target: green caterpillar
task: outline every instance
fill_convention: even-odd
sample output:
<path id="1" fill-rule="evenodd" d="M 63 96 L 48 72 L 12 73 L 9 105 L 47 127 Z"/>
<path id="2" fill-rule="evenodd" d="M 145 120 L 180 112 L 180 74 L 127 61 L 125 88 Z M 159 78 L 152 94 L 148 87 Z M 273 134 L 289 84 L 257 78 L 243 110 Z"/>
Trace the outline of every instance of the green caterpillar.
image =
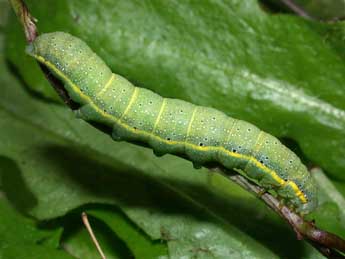
<path id="1" fill-rule="evenodd" d="M 250 123 L 232 118 L 217 110 L 210 108 L 198 106 L 181 100 L 164 98 L 146 89 L 136 87 L 119 75 L 114 74 L 102 60 L 81 40 L 69 34 L 61 32 L 42 34 L 31 44 L 27 48 L 27 53 L 35 58 L 45 66 L 58 78 L 65 84 L 65 90 L 73 101 L 79 105 L 76 112 L 80 118 L 92 123 L 96 123 L 109 129 L 113 139 L 145 144 L 153 149 L 158 156 L 169 153 L 185 157 L 198 166 L 215 163 L 227 169 L 241 169 L 248 177 L 256 180 L 265 190 L 274 190 L 278 195 L 298 212 L 302 214 L 308 213 L 317 207 L 316 192 L 316 185 L 306 168 L 295 154 L 283 145 L 274 137 L 260 130 Z"/>

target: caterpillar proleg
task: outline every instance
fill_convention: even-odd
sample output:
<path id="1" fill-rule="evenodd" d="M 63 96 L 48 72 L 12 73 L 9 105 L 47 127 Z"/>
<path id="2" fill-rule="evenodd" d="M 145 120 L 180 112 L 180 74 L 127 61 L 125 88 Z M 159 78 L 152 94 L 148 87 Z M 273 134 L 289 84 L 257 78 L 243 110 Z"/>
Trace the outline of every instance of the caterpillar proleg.
<path id="1" fill-rule="evenodd" d="M 297 156 L 287 148 L 276 138 L 260 130 L 255 126 L 245 121 L 234 119 L 215 109 L 196 105 L 177 99 L 164 98 L 147 89 L 136 87 L 120 75 L 114 74 L 104 62 L 81 40 L 69 34 L 61 32 L 41 34 L 32 44 L 27 47 L 27 52 L 43 64 L 57 77 L 65 84 L 65 89 L 70 97 L 79 107 L 76 111 L 79 117 L 89 122 L 103 125 L 109 129 L 113 139 L 134 142 L 140 142 L 152 148 L 156 154 L 161 155 L 169 153 L 181 156 L 190 160 L 197 166 L 216 163 L 227 169 L 241 169 L 249 178 L 257 180 L 258 184 L 267 190 L 274 190 L 278 195 L 298 212 L 302 214 L 310 213 L 317 205 L 316 192 L 317 188 L 310 174 Z"/>

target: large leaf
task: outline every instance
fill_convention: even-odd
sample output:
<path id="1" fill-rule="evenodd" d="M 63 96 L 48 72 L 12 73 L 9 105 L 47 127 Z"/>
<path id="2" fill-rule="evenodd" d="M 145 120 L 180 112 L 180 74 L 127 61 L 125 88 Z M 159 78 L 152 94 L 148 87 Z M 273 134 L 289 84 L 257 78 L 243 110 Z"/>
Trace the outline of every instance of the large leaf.
<path id="1" fill-rule="evenodd" d="M 71 254 L 78 258 L 85 259 L 92 259 L 100 257 L 85 227 L 81 221 L 81 210 L 76 210 L 64 217 L 64 222 L 65 230 L 61 241 L 64 248 L 66 250 Z M 121 240 L 105 223 L 100 220 L 96 220 L 89 216 L 89 220 L 93 231 L 107 259 L 126 259 L 133 258 L 131 251 L 127 248 L 126 243 Z M 149 257 L 135 257 L 138 258 L 158 258 L 154 256 Z M 145 246 L 148 251 L 152 251 L 149 246 Z M 130 232 L 127 236 L 131 237 Z M 120 219 L 120 224 L 123 223 Z M 137 247 L 134 243 L 135 248 Z"/>
<path id="2" fill-rule="evenodd" d="M 115 143 L 83 122 L 75 119 L 67 109 L 35 101 L 32 97 L 25 94 L 15 81 L 11 83 L 1 80 L 6 97 L 0 105 L 1 131 L 0 154 L 14 159 L 19 168 L 15 170 L 3 172 L 2 185 L 4 190 L 15 205 L 40 219 L 46 219 L 63 215 L 72 209 L 86 203 L 95 202 L 118 204 L 136 224 L 154 239 L 166 239 L 173 245 L 169 254 L 189 254 L 203 244 L 202 248 L 213 247 L 213 253 L 219 257 L 234 253 L 239 256 L 243 253 L 265 257 L 273 255 L 271 251 L 231 224 L 212 215 L 212 209 L 199 209 L 202 205 L 200 201 L 195 201 L 190 197 L 193 193 L 201 199 L 210 195 L 207 185 L 207 175 L 194 172 L 191 165 L 181 160 L 170 157 L 160 160 L 154 158 L 151 151 L 124 143 Z M 170 161 L 181 167 L 170 171 L 165 171 L 154 164 L 155 160 L 162 165 Z M 206 231 L 206 235 L 194 236 L 202 230 Z M 153 182 L 151 176 L 156 176 L 160 183 Z M 290 240 L 294 242 L 294 237 L 291 232 Z M 236 194 L 232 202 L 237 203 Z M 247 196 L 240 192 L 239 196 Z M 205 199 L 205 203 L 213 200 Z M 242 245 L 246 243 L 246 250 Z M 15 102 L 23 104 L 18 106 Z M 166 236 L 172 236 L 171 240 Z"/>
<path id="3" fill-rule="evenodd" d="M 26 92 L 1 62 L 0 66 L 1 72 L 0 83 L 4 97 L 0 101 L 0 127 L 1 133 L 0 154 L 13 163 L 12 170 L 2 170 L 2 188 L 13 204 L 22 210 L 40 219 L 47 219 L 62 216 L 73 209 L 85 204 L 94 203 L 117 204 L 134 224 L 154 240 L 166 240 L 169 250 L 169 255 L 173 258 L 184 256 L 203 258 L 208 258 L 212 255 L 216 258 L 243 258 L 252 257 L 261 258 L 296 257 L 317 258 L 321 255 L 304 242 L 297 240 L 294 233 L 276 216 L 260 202 L 220 175 L 204 170 L 194 170 L 190 162 L 171 156 L 155 158 L 151 150 L 125 143 L 118 143 L 79 120 L 65 107 L 43 102 Z M 326 220 L 339 216 L 333 213 Z M 338 229 L 342 230 L 342 226 L 338 224 Z M 336 205 L 333 201 L 327 200 Z"/>
<path id="4" fill-rule="evenodd" d="M 17 258 L 34 259 L 40 258 L 63 259 L 71 259 L 75 258 L 63 251 L 57 249 L 49 244 L 43 242 L 43 240 L 48 238 L 55 233 L 51 231 L 40 230 L 37 226 L 34 221 L 28 219 L 19 214 L 13 209 L 4 197 L 2 197 L 2 193 L 0 193 L 0 236 L 1 234 L 0 243 L 0 259 L 13 259 Z"/>
<path id="5" fill-rule="evenodd" d="M 63 216 L 82 205 L 92 203 L 106 203 L 118 206 L 135 226 L 154 241 L 165 240 L 171 257 L 224 258 L 250 257 L 263 258 L 319 258 L 319 254 L 304 242 L 297 241 L 294 233 L 260 202 L 220 175 L 204 170 L 194 170 L 190 162 L 171 156 L 155 158 L 150 150 L 125 143 L 118 143 L 75 118 L 67 108 L 45 102 L 28 92 L 8 70 L 0 56 L 0 83 L 3 97 L 0 101 L 0 155 L 5 157 L 0 163 L 2 188 L 10 200 L 20 210 L 42 220 Z M 175 6 L 173 2 L 151 2 L 151 6 L 143 5 L 144 1 L 137 2 L 136 9 L 131 1 L 117 1 L 118 6 L 111 8 L 111 2 L 105 1 L 96 5 L 90 1 L 60 1 L 35 5 L 28 1 L 35 14 L 40 20 L 39 27 L 46 31 L 58 29 L 57 24 L 61 25 L 60 30 L 72 30 L 86 39 L 117 71 L 146 86 L 152 85 L 159 92 L 168 96 L 176 96 L 199 103 L 217 106 L 230 114 L 239 112 L 242 107 L 245 114 L 258 108 L 240 106 L 233 110 L 226 98 L 230 98 L 231 92 L 224 91 L 227 81 L 232 88 L 240 82 L 255 89 L 262 78 L 258 77 L 249 84 L 245 76 L 239 81 L 239 74 L 234 73 L 234 82 L 228 78 L 228 70 L 223 67 L 225 63 L 220 63 L 220 69 L 213 59 L 208 62 L 203 55 L 190 49 L 192 38 L 211 37 L 206 34 L 210 29 L 213 12 L 220 10 L 220 19 L 215 22 L 221 30 L 225 13 L 230 17 L 247 12 L 250 18 L 253 11 L 260 13 L 258 20 L 269 22 L 272 18 L 266 16 L 254 5 L 240 3 L 218 9 L 218 5 L 210 6 L 202 5 L 189 7 L 186 3 Z M 320 192 L 321 206 L 314 214 L 318 224 L 339 234 L 344 234 L 342 203 L 337 197 L 344 197 L 335 190 L 329 197 L 328 186 L 319 181 L 326 191 Z M 31 88 L 37 86 L 44 80 L 34 63 L 19 62 L 23 56 L 19 44 L 23 43 L 21 31 L 15 29 L 15 20 L 10 25 L 12 31 L 7 40 L 11 56 L 17 51 L 16 61 L 28 67 L 19 69 L 21 75 L 36 81 L 28 81 Z M 109 225 L 132 253 L 143 248 L 128 240 L 137 236 L 121 237 L 121 231 L 114 228 L 116 217 L 109 219 L 110 210 L 97 217 Z M 73 238 L 66 240 L 66 249 L 77 255 L 89 254 L 81 248 L 86 236 L 76 234 Z M 248 18 L 235 20 L 232 28 L 240 40 L 240 27 L 247 38 L 241 42 L 249 44 L 250 35 L 246 29 Z M 98 27 L 99 35 L 94 36 L 84 28 L 87 18 L 92 25 L 111 21 L 103 31 Z M 290 18 L 283 18 L 301 28 L 310 36 L 312 25 Z M 148 32 L 158 21 L 166 23 L 168 35 L 156 28 L 157 34 Z M 181 35 L 188 38 L 181 47 L 180 29 L 192 25 L 191 37 L 186 30 Z M 307 123 L 319 125 L 320 121 L 307 113 L 302 113 L 308 118 Z M 228 53 L 226 45 L 220 49 L 211 48 L 207 51 L 219 51 L 217 59 L 221 53 Z M 239 62 L 230 62 L 229 68 L 244 69 Z M 209 44 L 219 44 L 215 33 L 220 31 L 216 28 Z M 235 37 L 231 37 L 239 52 L 244 51 Z M 276 83 L 274 75 L 279 69 L 279 62 L 269 77 Z M 266 124 L 276 131 L 283 129 L 273 123 Z M 266 91 L 275 97 L 279 88 L 274 88 Z M 313 37 L 318 38 L 318 33 L 324 32 L 322 27 L 318 27 Z M 274 105 L 268 105 L 274 116 L 278 116 Z M 105 53 L 117 53 L 119 59 L 114 59 Z M 170 3 L 174 9 L 162 9 L 166 3 Z M 329 46 L 328 56 L 337 56 Z M 41 85 L 46 96 L 54 96 L 45 91 L 49 89 Z M 50 12 L 54 13 L 49 20 L 43 18 Z M 196 85 L 197 80 L 205 80 L 204 85 Z M 241 56 L 234 50 L 234 56 L 240 61 Z M 105 32 L 120 32 L 116 37 Z M 272 61 L 261 72 L 270 73 L 264 70 L 272 66 Z M 255 73 L 250 70 L 247 75 L 250 79 Z M 201 7 L 210 9 L 206 16 Z M 205 29 L 198 33 L 196 24 Z M 181 15 L 188 7 L 187 18 Z M 157 36 L 157 42 L 149 38 L 153 35 Z M 279 24 L 283 24 L 279 17 L 274 19 Z M 235 99 L 233 103 L 238 105 L 242 100 Z M 339 188 L 343 188 L 343 183 L 336 183 Z M 135 31 L 126 30 L 125 24 Z M 114 26 L 115 19 L 120 19 L 118 24 Z M 340 100 L 341 93 L 333 100 Z M 273 26 L 268 32 L 276 32 Z M 223 72 L 223 77 L 214 76 Z M 200 91 L 191 92 L 200 86 Z M 189 89 L 186 85 L 187 81 L 191 83 Z M 194 59 L 190 59 L 189 53 L 193 54 Z M 10 165 L 13 170 L 5 170 Z M 313 133 L 317 128 L 307 132 Z M 323 130 L 330 128 L 326 125 Z"/>
<path id="6" fill-rule="evenodd" d="M 128 221 L 127 217 L 121 213 L 117 210 L 106 208 L 99 208 L 95 209 L 91 209 L 87 210 L 88 214 L 102 221 L 110 227 L 113 232 L 117 234 L 122 240 L 124 240 L 132 252 L 135 258 L 162 258 L 167 255 L 166 247 L 162 241 L 153 242 L 145 235 L 143 235 L 142 231 L 132 223 Z"/>
<path id="7" fill-rule="evenodd" d="M 202 1 L 202 3 L 192 1 L 124 0 L 117 1 L 105 0 L 97 4 L 93 1 L 46 1 L 28 0 L 29 7 L 37 18 L 39 27 L 42 32 L 61 30 L 70 32 L 82 38 L 109 64 L 113 71 L 121 74 L 141 86 L 149 88 L 165 96 L 180 98 L 198 104 L 217 108 L 232 116 L 246 120 L 279 137 L 287 137 L 296 140 L 311 161 L 321 166 L 338 178 L 345 179 L 345 102 L 344 29 L 343 22 L 337 25 L 312 22 L 297 17 L 266 14 L 258 5 L 255 0 L 243 1 Z M 53 96 L 52 91 L 33 60 L 21 54 L 24 47 L 21 30 L 15 21 L 11 20 L 8 29 L 8 55 L 28 84 L 46 96 Z"/>

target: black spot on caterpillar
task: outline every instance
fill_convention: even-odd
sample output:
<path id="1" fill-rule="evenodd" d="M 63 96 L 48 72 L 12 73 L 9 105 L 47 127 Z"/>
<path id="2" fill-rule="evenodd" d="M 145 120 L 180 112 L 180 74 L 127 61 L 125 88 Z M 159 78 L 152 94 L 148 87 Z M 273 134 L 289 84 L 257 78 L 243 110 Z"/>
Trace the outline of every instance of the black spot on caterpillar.
<path id="1" fill-rule="evenodd" d="M 116 140 L 123 140 L 138 143 L 143 143 L 152 148 L 155 154 L 160 155 L 168 153 L 179 155 L 189 159 L 196 167 L 211 163 L 217 163 L 224 168 L 231 169 L 235 168 L 240 169 L 250 178 L 254 179 L 267 190 L 274 190 L 277 195 L 302 214 L 310 213 L 317 205 L 316 194 L 316 185 L 306 168 L 295 154 L 283 145 L 274 137 L 260 130 L 250 123 L 232 118 L 217 110 L 210 108 L 198 106 L 181 100 L 164 98 L 146 89 L 135 87 L 124 78 L 111 72 L 107 65 L 81 40 L 69 34 L 61 32 L 40 35 L 32 44 L 27 47 L 27 52 L 48 68 L 65 84 L 65 89 L 73 101 L 79 104 L 80 108 L 76 111 L 79 117 L 94 124 L 102 125 L 111 130 L 111 136 Z"/>

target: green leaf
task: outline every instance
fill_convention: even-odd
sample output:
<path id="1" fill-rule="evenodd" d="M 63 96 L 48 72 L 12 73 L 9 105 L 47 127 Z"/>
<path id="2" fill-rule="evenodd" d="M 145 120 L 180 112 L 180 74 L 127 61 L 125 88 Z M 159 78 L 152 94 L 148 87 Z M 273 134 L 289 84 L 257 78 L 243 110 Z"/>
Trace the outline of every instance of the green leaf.
<path id="1" fill-rule="evenodd" d="M 61 216 L 82 205 L 92 203 L 105 203 L 118 205 L 128 217 L 137 226 L 154 240 L 166 240 L 171 258 L 179 258 L 183 256 L 205 258 L 212 256 L 216 258 L 230 258 L 250 257 L 263 258 L 294 257 L 316 258 L 320 257 L 319 253 L 303 241 L 298 241 L 292 230 L 260 202 L 221 175 L 205 170 L 195 170 L 190 162 L 173 156 L 155 157 L 151 150 L 130 144 L 111 141 L 109 137 L 74 117 L 73 113 L 65 107 L 44 102 L 26 92 L 15 78 L 8 72 L 3 61 L 0 65 L 1 74 L 0 81 L 3 97 L 0 101 L 0 127 L 1 133 L 0 154 L 15 163 L 16 169 L 10 172 L 2 170 L 2 188 L 13 204 L 41 220 Z"/>
<path id="2" fill-rule="evenodd" d="M 318 224 L 318 226 L 338 235 L 345 239 L 345 212 L 343 208 L 345 207 L 345 200 L 344 195 L 340 193 L 336 187 L 340 183 L 332 183 L 325 175 L 320 169 L 313 169 L 311 172 L 319 186 L 319 199 L 320 205 L 315 212 L 311 216 Z"/>
<path id="3" fill-rule="evenodd" d="M 5 26 L 7 22 L 8 18 L 8 15 L 9 11 L 8 13 L 9 8 L 8 1 L 6 0 L 0 0 L 0 31 L 2 31 L 2 30 Z"/>
<path id="4" fill-rule="evenodd" d="M 46 1 L 28 0 L 28 4 L 34 15 L 38 18 L 40 31 L 45 32 L 60 30 L 69 32 L 84 39 L 110 66 L 114 72 L 121 74 L 140 86 L 149 88 L 164 96 L 179 98 L 201 105 L 214 107 L 234 117 L 246 120 L 279 137 L 287 137 L 296 140 L 307 157 L 314 163 L 320 166 L 337 178 L 345 179 L 345 91 L 343 86 L 345 79 L 344 50 L 345 36 L 344 23 L 334 24 L 326 24 L 303 20 L 297 17 L 267 14 L 260 8 L 255 0 L 243 1 L 225 1 L 221 0 L 197 2 L 166 1 L 113 1 L 107 0 L 95 5 L 93 1 Z M 32 60 L 20 54 L 24 47 L 24 41 L 19 40 L 22 34 L 17 23 L 11 18 L 8 28 L 7 54 L 27 83 L 46 96 L 52 96 L 51 90 Z"/>
<path id="5" fill-rule="evenodd" d="M 62 245 L 66 251 L 75 256 L 76 258 L 89 259 L 99 258 L 100 257 L 85 227 L 82 223 L 80 213 L 73 212 L 64 218 L 64 222 L 65 230 L 64 234 L 62 238 Z M 89 217 L 90 224 L 101 247 L 107 259 L 120 259 L 133 258 L 131 251 L 127 247 L 125 243 L 117 237 L 115 233 L 110 230 L 104 223 L 98 220 L 95 220 L 91 217 Z"/>
<path id="6" fill-rule="evenodd" d="M 280 136 L 287 136 L 297 140 L 308 157 L 331 171 L 335 176 L 342 177 L 341 170 L 344 166 L 344 146 L 343 89 L 339 87 L 343 81 L 344 73 L 342 40 L 340 26 L 338 31 L 331 25 L 323 25 L 285 16 L 270 16 L 261 11 L 255 1 L 221 1 L 197 3 L 176 1 L 104 1 L 96 4 L 92 1 L 32 1 L 27 1 L 34 15 L 38 18 L 40 31 L 65 30 L 82 37 L 99 53 L 114 70 L 142 86 L 151 88 L 164 96 L 175 97 L 218 108 L 239 118 L 247 119 Z M 304 241 L 298 241 L 292 230 L 259 201 L 219 174 L 205 170 L 194 170 L 190 162 L 172 156 L 154 157 L 151 150 L 125 143 L 118 143 L 78 119 L 65 107 L 47 102 L 25 90 L 15 76 L 9 72 L 4 63 L 3 51 L 0 51 L 0 84 L 3 97 L 0 101 L 0 155 L 4 157 L 0 162 L 1 187 L 16 208 L 41 220 L 61 217 L 86 204 L 104 203 L 118 206 L 137 228 L 152 239 L 152 243 L 164 241 L 172 258 L 245 258 L 318 258 L 322 256 Z M 46 97 L 56 96 L 32 60 L 24 58 L 22 32 L 15 20 L 9 20 L 6 54 L 16 66 L 18 72 L 28 85 Z M 318 211 L 313 215 L 326 229 L 343 230 L 344 216 L 339 209 L 339 202 L 320 192 L 321 204 L 328 212 Z M 113 242 L 127 247 L 133 254 L 142 251 L 142 243 L 131 242 L 138 235 L 131 227 L 126 238 L 107 214 L 105 222 L 113 229 L 112 233 L 122 239 Z M 86 235 L 77 231 L 71 237 L 64 239 L 67 250 L 76 256 L 93 256 L 94 252 L 83 247 Z M 100 234 L 100 238 L 108 248 L 109 234 Z M 116 251 L 108 250 L 115 259 Z M 332 30 L 330 38 L 324 36 Z M 95 229 L 101 229 L 96 222 Z"/>
<path id="7" fill-rule="evenodd" d="M 9 204 L 4 197 L 0 197 L 0 233 L 1 237 L 0 242 L 0 258 L 13 259 L 17 258 L 34 259 L 40 258 L 63 259 L 70 259 L 74 258 L 63 251 L 57 249 L 50 244 L 40 242 L 55 233 L 51 231 L 50 232 L 38 229 L 34 221 L 26 218 L 16 212 Z"/>
<path id="8" fill-rule="evenodd" d="M 163 258 L 163 256 L 167 256 L 167 250 L 166 245 L 159 241 L 154 242 L 146 235 L 136 226 L 126 218 L 126 216 L 116 210 L 112 210 L 108 208 L 109 209 L 99 209 L 87 210 L 88 214 L 106 223 L 118 236 L 120 238 L 125 241 L 125 242 L 132 252 L 134 257 L 137 258 L 147 259 L 154 258 Z"/>

